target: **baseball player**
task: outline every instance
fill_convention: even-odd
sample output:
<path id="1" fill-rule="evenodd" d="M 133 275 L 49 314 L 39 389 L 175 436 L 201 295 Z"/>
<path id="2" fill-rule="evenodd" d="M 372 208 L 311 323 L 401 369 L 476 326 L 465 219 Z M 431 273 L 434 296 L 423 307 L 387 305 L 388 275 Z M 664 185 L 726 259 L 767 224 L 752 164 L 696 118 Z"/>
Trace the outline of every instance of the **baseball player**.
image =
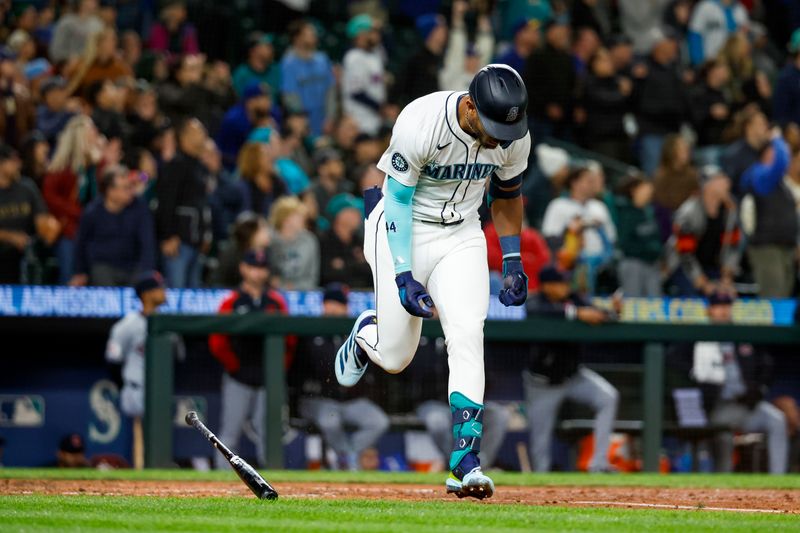
<path id="1" fill-rule="evenodd" d="M 114 365 L 122 365 L 121 373 L 123 385 L 120 396 L 120 406 L 123 413 L 133 418 L 133 466 L 138 469 L 143 468 L 143 449 L 142 418 L 144 414 L 145 346 L 147 335 L 147 318 L 155 312 L 157 308 L 166 302 L 164 279 L 158 272 L 152 271 L 142 274 L 136 281 L 134 289 L 142 305 L 141 311 L 132 311 L 114 324 L 107 342 L 105 357 L 108 362 Z"/>
<path id="2" fill-rule="evenodd" d="M 448 493 L 479 498 L 491 497 L 495 489 L 492 480 L 481 471 L 478 455 L 483 429 L 484 364 L 483 359 L 483 324 L 488 310 L 489 286 L 486 244 L 477 213 L 489 181 L 489 202 L 503 252 L 504 287 L 498 296 L 504 305 L 523 305 L 527 296 L 527 279 L 520 260 L 520 235 L 523 209 L 520 193 L 521 177 L 526 168 L 530 147 L 526 114 L 528 95 L 522 79 L 510 66 L 488 64 L 475 75 L 467 92 L 437 92 L 418 98 L 405 107 L 394 126 L 391 142 L 377 166 L 387 175 L 382 191 L 365 190 L 366 220 L 364 251 L 373 273 L 377 309 L 363 312 L 335 359 L 335 373 L 341 386 L 352 386 L 364 375 L 369 359 L 389 373 L 399 373 L 411 362 L 419 341 L 423 318 L 431 318 L 434 304 L 438 310 L 446 340 L 450 373 L 448 387 L 455 445 L 448 462 L 451 473 L 446 482 Z"/>

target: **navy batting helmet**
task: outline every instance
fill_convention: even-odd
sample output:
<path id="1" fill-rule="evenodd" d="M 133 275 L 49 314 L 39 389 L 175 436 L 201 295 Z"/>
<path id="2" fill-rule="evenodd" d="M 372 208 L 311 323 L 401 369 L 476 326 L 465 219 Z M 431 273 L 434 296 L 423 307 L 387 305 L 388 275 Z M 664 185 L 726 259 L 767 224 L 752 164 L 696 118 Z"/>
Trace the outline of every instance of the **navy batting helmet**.
<path id="1" fill-rule="evenodd" d="M 490 64 L 481 69 L 474 77 L 469 87 L 469 94 L 476 107 L 481 122 L 488 135 L 500 141 L 512 141 L 524 137 L 528 132 L 526 112 L 528 101 L 528 94 L 523 81 L 517 72 L 509 66 L 502 64 Z"/>

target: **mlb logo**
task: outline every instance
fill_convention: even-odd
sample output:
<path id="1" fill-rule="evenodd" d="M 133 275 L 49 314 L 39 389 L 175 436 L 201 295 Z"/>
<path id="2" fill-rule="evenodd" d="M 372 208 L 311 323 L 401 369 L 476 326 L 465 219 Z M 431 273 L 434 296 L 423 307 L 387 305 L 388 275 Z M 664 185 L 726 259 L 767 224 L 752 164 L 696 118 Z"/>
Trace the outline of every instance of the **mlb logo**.
<path id="1" fill-rule="evenodd" d="M 519 108 L 516 106 L 510 108 L 506 118 L 507 123 L 508 122 L 512 122 L 516 120 L 518 116 L 518 112 Z"/>

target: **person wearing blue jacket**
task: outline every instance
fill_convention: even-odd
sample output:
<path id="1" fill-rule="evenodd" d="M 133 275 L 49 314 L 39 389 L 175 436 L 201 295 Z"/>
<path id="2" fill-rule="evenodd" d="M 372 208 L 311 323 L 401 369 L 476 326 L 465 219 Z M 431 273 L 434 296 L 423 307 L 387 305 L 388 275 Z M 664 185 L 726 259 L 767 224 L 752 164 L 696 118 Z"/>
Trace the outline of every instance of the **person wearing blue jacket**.
<path id="1" fill-rule="evenodd" d="M 232 171 L 235 167 L 239 151 L 247 141 L 250 134 L 257 126 L 261 126 L 270 121 L 272 102 L 270 89 L 268 85 L 259 82 L 255 82 L 245 87 L 241 101 L 228 110 L 225 114 L 216 137 L 216 142 L 223 156 L 223 164 L 227 170 Z"/>
<path id="2" fill-rule="evenodd" d="M 315 27 L 308 21 L 301 20 L 291 23 L 288 29 L 291 45 L 281 60 L 281 94 L 283 103 L 286 108 L 296 110 L 301 109 L 308 113 L 311 136 L 318 137 L 332 127 L 332 116 L 335 106 L 335 83 L 331 61 L 325 53 L 317 49 L 318 39 Z"/>
<path id="3" fill-rule="evenodd" d="M 135 196 L 134 185 L 127 168 L 120 166 L 113 166 L 104 173 L 100 185 L 101 196 L 87 206 L 81 218 L 75 245 L 75 273 L 70 285 L 125 286 L 131 285 L 139 274 L 154 269 L 156 248 L 153 218 L 144 200 Z"/>
<path id="4" fill-rule="evenodd" d="M 722 159 L 724 172 L 731 178 L 736 196 L 740 199 L 750 195 L 754 208 L 753 225 L 748 240 L 747 253 L 761 297 L 770 298 L 789 297 L 794 285 L 794 261 L 798 230 L 795 200 L 783 180 L 788 169 L 790 158 L 788 147 L 779 132 L 770 130 L 767 118 L 755 105 L 744 109 L 739 119 L 743 127 L 743 137 L 726 149 Z"/>

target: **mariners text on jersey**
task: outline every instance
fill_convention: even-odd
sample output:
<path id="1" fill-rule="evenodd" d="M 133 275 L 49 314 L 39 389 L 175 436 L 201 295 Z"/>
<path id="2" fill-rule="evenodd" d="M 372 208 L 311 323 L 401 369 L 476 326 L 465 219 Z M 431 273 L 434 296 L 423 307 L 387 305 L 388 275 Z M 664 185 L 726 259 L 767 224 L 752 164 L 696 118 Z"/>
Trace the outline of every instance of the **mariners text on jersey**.
<path id="1" fill-rule="evenodd" d="M 393 130 L 391 143 L 378 164 L 378 168 L 404 185 L 416 187 L 411 210 L 415 220 L 445 224 L 454 224 L 469 220 L 478 220 L 478 211 L 485 193 L 485 181 L 494 174 L 503 182 L 523 174 L 526 168 L 531 142 L 529 134 L 505 147 L 487 149 L 461 128 L 458 121 L 458 102 L 468 93 L 441 91 L 424 96 L 410 103 L 400 114 Z"/>

